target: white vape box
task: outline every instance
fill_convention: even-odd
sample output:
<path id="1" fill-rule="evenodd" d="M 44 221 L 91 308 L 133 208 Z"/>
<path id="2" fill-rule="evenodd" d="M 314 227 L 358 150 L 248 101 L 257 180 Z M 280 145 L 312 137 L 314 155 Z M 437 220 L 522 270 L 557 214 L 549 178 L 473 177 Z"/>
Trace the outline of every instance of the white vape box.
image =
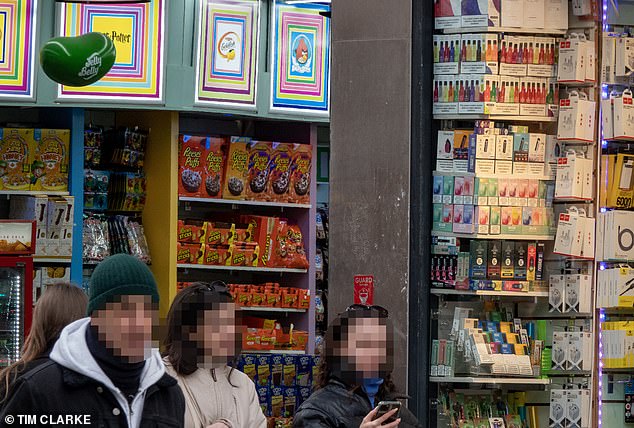
<path id="1" fill-rule="evenodd" d="M 523 19 L 524 27 L 534 29 L 540 29 L 544 28 L 545 24 L 545 0 L 524 0 L 524 15 Z"/>
<path id="2" fill-rule="evenodd" d="M 569 28 L 568 21 L 568 0 L 545 0 L 545 28 L 550 29 L 555 29 L 566 30 Z"/>
<path id="3" fill-rule="evenodd" d="M 491 159 L 476 159 L 476 163 L 475 170 L 476 175 L 491 175 L 495 174 L 495 161 Z"/>
<path id="4" fill-rule="evenodd" d="M 501 0 L 501 26 L 506 27 L 513 27 L 518 28 L 524 25 L 523 13 L 524 14 L 524 0 Z"/>
<path id="5" fill-rule="evenodd" d="M 587 47 L 585 35 L 581 34 L 571 33 L 569 38 L 561 41 L 559 45 L 559 60 L 557 77 L 559 82 L 573 82 L 584 83 L 586 79 L 586 49 Z"/>
<path id="6" fill-rule="evenodd" d="M 510 161 L 500 160 L 496 160 L 495 163 L 495 171 L 496 175 L 509 176 L 513 175 L 513 162 L 509 160 Z"/>
<path id="7" fill-rule="evenodd" d="M 476 159 L 495 159 L 496 147 L 496 137 L 493 135 L 478 135 L 476 145 Z"/>
<path id="8" fill-rule="evenodd" d="M 461 11 L 462 17 L 461 24 L 463 28 L 484 27 L 498 27 L 500 24 L 500 11 L 496 8 L 500 7 L 498 2 L 497 6 L 493 0 L 462 0 L 462 6 Z"/>
<path id="9" fill-rule="evenodd" d="M 568 99 L 561 99 L 560 102 L 557 139 L 562 140 L 576 140 L 586 142 L 594 142 L 595 112 L 595 102 L 588 100 L 586 93 L 579 93 L 575 91 L 571 91 Z"/>
<path id="10" fill-rule="evenodd" d="M 497 135 L 496 138 L 496 146 L 495 159 L 503 161 L 513 161 L 513 149 L 514 151 L 513 136 L 511 135 Z"/>
<path id="11" fill-rule="evenodd" d="M 623 92 L 621 97 L 614 98 L 613 103 L 614 136 L 614 138 L 634 138 L 634 108 L 632 91 L 626 88 Z"/>
<path id="12" fill-rule="evenodd" d="M 566 370 L 566 365 L 568 358 L 568 351 L 567 353 L 568 345 L 568 333 L 564 332 L 553 332 L 552 347 L 552 356 L 551 354 L 552 365 L 551 366 L 552 370 L 557 370 L 562 371 Z"/>
<path id="13" fill-rule="evenodd" d="M 545 159 L 546 138 L 546 134 L 531 133 L 530 136 L 528 160 L 528 162 L 539 162 L 543 163 Z"/>
<path id="14" fill-rule="evenodd" d="M 434 35 L 433 43 L 435 52 L 434 51 L 435 60 L 433 69 L 434 75 L 452 75 L 459 74 L 459 68 L 461 53 L 461 35 Z"/>
<path id="15" fill-rule="evenodd" d="M 461 27 L 461 0 L 434 0 L 435 16 L 435 29 L 453 29 Z"/>

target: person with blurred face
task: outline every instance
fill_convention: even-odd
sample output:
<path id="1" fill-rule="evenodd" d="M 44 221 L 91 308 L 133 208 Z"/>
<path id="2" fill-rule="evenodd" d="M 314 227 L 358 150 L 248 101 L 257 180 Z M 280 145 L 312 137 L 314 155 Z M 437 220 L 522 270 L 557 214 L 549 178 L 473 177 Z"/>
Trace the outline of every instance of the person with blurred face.
<path id="1" fill-rule="evenodd" d="M 267 428 L 266 419 L 261 409 L 254 384 L 245 374 L 227 366 L 227 362 L 236 357 L 240 340 L 236 319 L 235 305 L 226 285 L 218 280 L 212 283 L 196 283 L 180 291 L 173 302 L 168 315 L 168 330 L 164 345 L 164 360 L 168 373 L 175 377 L 185 396 L 186 408 L 184 420 L 180 425 L 189 428 Z"/>
<path id="2" fill-rule="evenodd" d="M 407 397 L 397 394 L 394 385 L 391 381 L 391 372 L 393 364 L 393 328 L 389 319 L 387 310 L 379 306 L 353 305 L 337 317 L 329 327 L 325 339 L 325 350 L 316 391 L 300 406 L 294 417 L 293 426 L 297 428 L 330 428 L 421 427 L 414 415 L 403 406 L 400 410 L 400 417 L 390 420 L 397 413 L 395 409 L 381 416 L 378 415 L 378 404 L 382 401 L 393 401 Z"/>
<path id="3" fill-rule="evenodd" d="M 120 254 L 108 258 L 96 268 L 91 278 L 87 317 L 76 321 L 64 328 L 50 355 L 50 361 L 24 375 L 18 380 L 11 398 L 0 415 L 2 421 L 9 415 L 33 415 L 46 417 L 46 423 L 38 419 L 39 424 L 68 424 L 68 415 L 79 416 L 82 423 L 103 427 L 175 427 L 181 425 L 185 407 L 184 398 L 175 380 L 167 374 L 158 350 L 152 347 L 153 327 L 157 325 L 157 305 L 159 298 L 155 279 L 147 266 L 132 256 Z"/>

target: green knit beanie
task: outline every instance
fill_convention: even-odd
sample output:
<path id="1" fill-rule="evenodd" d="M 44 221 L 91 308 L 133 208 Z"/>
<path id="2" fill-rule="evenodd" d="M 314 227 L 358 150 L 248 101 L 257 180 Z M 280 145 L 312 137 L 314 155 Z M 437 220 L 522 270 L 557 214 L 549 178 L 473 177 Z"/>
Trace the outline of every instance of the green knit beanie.
<path id="1" fill-rule="evenodd" d="M 96 310 L 105 308 L 106 303 L 114 301 L 116 296 L 133 295 L 150 295 L 154 303 L 158 303 L 159 296 L 156 282 L 152 273 L 146 264 L 134 257 L 126 254 L 117 254 L 106 259 L 98 265 L 94 271 L 90 281 L 89 298 L 87 313 L 89 317 Z"/>

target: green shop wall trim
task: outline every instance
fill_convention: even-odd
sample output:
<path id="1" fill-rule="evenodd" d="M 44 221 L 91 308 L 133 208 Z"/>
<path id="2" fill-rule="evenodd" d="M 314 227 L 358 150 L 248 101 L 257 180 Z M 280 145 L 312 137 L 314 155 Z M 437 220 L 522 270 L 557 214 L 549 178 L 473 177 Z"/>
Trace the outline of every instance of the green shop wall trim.
<path id="1" fill-rule="evenodd" d="M 261 0 L 259 51 L 257 73 L 257 89 L 256 111 L 200 106 L 194 106 L 196 82 L 197 25 L 199 12 L 198 2 L 193 0 L 166 0 L 165 71 L 164 104 L 144 104 L 119 103 L 95 99 L 94 103 L 83 101 L 57 101 L 57 85 L 44 74 L 39 63 L 39 51 L 42 45 L 51 38 L 57 35 L 57 18 L 59 12 L 54 1 L 45 0 L 38 2 L 37 35 L 38 44 L 35 64 L 36 102 L 3 102 L 4 105 L 49 107 L 56 106 L 79 107 L 91 108 L 108 106 L 114 109 L 134 108 L 136 110 L 166 110 L 186 112 L 204 112 L 224 114 L 229 116 L 248 117 L 327 123 L 330 119 L 304 115 L 290 115 L 269 112 L 270 90 L 269 56 L 271 52 L 270 46 L 271 40 L 269 36 L 272 0 Z"/>

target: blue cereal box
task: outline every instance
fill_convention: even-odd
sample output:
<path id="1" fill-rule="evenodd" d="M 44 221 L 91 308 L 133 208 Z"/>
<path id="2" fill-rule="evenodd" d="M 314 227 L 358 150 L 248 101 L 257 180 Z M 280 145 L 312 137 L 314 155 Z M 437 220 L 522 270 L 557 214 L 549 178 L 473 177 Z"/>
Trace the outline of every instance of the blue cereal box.
<path id="1" fill-rule="evenodd" d="M 284 355 L 283 360 L 283 385 L 287 387 L 292 387 L 296 385 L 297 361 L 296 356 L 292 355 Z"/>
<path id="2" fill-rule="evenodd" d="M 265 416 L 269 417 L 271 412 L 270 405 L 270 400 L 271 396 L 270 395 L 271 389 L 267 386 L 263 387 L 258 387 L 257 390 L 258 397 L 260 406 Z"/>
<path id="3" fill-rule="evenodd" d="M 279 354 L 271 355 L 271 385 L 276 386 L 283 386 L 283 372 L 284 360 L 283 355 Z"/>
<path id="4" fill-rule="evenodd" d="M 283 387 L 274 387 L 276 386 L 270 388 L 270 417 L 282 417 L 283 415 L 284 401 L 284 397 L 283 393 L 284 393 Z"/>
<path id="5" fill-rule="evenodd" d="M 297 397 L 298 407 L 301 406 L 302 403 L 308 399 L 311 394 L 311 388 L 309 387 L 300 387 L 298 393 Z"/>
<path id="6" fill-rule="evenodd" d="M 311 385 L 312 359 L 311 355 L 301 355 L 297 357 L 297 370 L 296 385 L 300 387 L 307 387 Z"/>
<path id="7" fill-rule="evenodd" d="M 269 386 L 271 381 L 271 370 L 270 366 L 271 360 L 271 355 L 257 355 L 257 386 Z"/>
<path id="8" fill-rule="evenodd" d="M 297 404 L 297 387 L 283 387 L 284 402 L 283 417 L 292 417 L 294 416 Z"/>
<path id="9" fill-rule="evenodd" d="M 247 355 L 242 355 L 238 364 L 238 369 L 247 375 L 253 382 L 257 383 L 257 368 L 256 370 L 257 359 L 255 355 L 251 355 L 245 354 Z"/>

